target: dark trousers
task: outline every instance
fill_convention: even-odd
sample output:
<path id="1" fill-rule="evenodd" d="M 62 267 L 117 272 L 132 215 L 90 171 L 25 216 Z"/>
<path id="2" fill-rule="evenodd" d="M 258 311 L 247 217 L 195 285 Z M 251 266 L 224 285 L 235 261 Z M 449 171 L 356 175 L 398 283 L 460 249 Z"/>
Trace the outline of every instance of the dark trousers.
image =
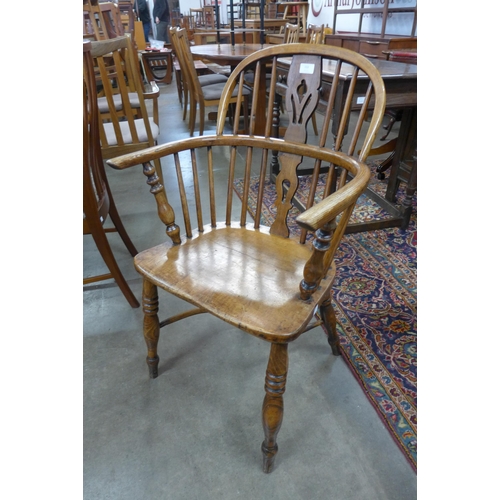
<path id="1" fill-rule="evenodd" d="M 151 28 L 151 21 L 146 22 L 142 21 L 144 33 L 146 43 L 147 42 L 149 42 L 149 35 Z"/>
<path id="2" fill-rule="evenodd" d="M 156 39 L 162 41 L 169 42 L 168 28 L 169 24 L 170 23 L 166 22 L 160 21 L 160 23 L 156 24 L 156 30 L 157 34 L 156 35 Z"/>

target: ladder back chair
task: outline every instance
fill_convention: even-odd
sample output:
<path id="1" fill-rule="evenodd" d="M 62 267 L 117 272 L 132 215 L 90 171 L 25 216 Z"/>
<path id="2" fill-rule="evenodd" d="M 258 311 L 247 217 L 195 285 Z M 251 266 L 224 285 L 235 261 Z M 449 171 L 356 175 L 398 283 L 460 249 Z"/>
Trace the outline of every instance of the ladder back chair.
<path id="1" fill-rule="evenodd" d="M 190 135 L 193 136 L 195 128 L 197 111 L 199 106 L 199 136 L 203 135 L 204 130 L 205 108 L 211 106 L 218 106 L 227 76 L 223 82 L 213 83 L 209 80 L 203 80 L 208 76 L 213 80 L 215 78 L 211 75 L 199 76 L 196 71 L 194 59 L 191 52 L 186 30 L 178 28 L 171 28 L 170 33 L 172 40 L 176 40 L 177 47 L 179 54 L 179 61 L 181 65 L 181 70 L 187 77 L 189 100 L 189 125 Z M 246 100 L 250 94 L 249 88 L 242 88 L 242 97 Z M 236 93 L 231 99 L 231 104 L 236 103 L 238 97 Z M 245 125 L 246 123 L 247 111 L 245 106 Z"/>
<path id="2" fill-rule="evenodd" d="M 120 2 L 120 7 L 112 2 L 94 3 L 94 0 L 84 0 L 83 9 L 85 21 L 91 13 L 94 22 L 99 21 L 97 25 L 104 28 L 100 31 L 95 27 L 91 29 L 92 38 L 95 40 L 106 40 L 123 36 L 127 36 L 131 38 L 133 51 L 132 52 L 137 69 L 138 74 L 140 74 L 140 64 L 138 51 L 134 39 L 133 30 L 128 32 L 122 21 L 123 17 L 121 8 L 131 9 L 131 4 L 128 2 Z M 153 106 L 153 119 L 158 125 L 159 121 L 158 105 L 159 87 L 152 77 L 147 84 L 142 77 L 140 80 L 144 98 L 151 101 Z M 109 111 L 106 98 L 102 97 L 98 97 L 98 105 L 101 112 L 105 113 Z M 131 95 L 131 101 L 132 107 L 136 113 L 140 113 L 140 106 L 136 95 Z M 116 93 L 115 98 L 117 106 L 120 106 L 120 94 L 116 88 Z M 84 21 L 84 29 L 87 26 Z"/>
<path id="3" fill-rule="evenodd" d="M 307 29 L 305 43 L 320 44 L 324 44 L 324 24 L 320 25 L 309 25 Z"/>
<path id="4" fill-rule="evenodd" d="M 99 103 L 99 123 L 102 155 L 104 159 L 154 146 L 159 134 L 159 127 L 154 118 L 149 116 L 142 87 L 142 83 L 134 53 L 132 42 L 129 36 L 124 36 L 111 39 L 91 42 L 92 46 L 91 52 L 96 70 L 96 76 L 97 82 L 102 89 L 100 94 L 104 101 Z M 161 168 L 158 160 L 156 168 Z"/>
<path id="5" fill-rule="evenodd" d="M 180 66 L 179 78 L 183 96 L 181 100 L 183 107 L 183 120 L 186 120 L 188 105 L 195 105 L 195 98 L 190 97 L 189 87 L 187 77 L 182 74 L 187 75 L 189 72 L 188 66 L 190 61 L 186 61 L 182 52 L 183 48 L 181 43 L 186 43 L 189 48 L 188 32 L 183 28 L 176 28 L 170 28 L 170 38 Z M 194 72 L 201 87 L 214 84 L 225 84 L 228 78 L 227 76 L 215 73 L 211 73 L 206 65 L 201 61 L 197 61 L 193 60 Z M 202 70 L 205 74 L 200 74 Z"/>
<path id="6" fill-rule="evenodd" d="M 84 40 L 83 45 L 83 190 L 83 234 L 92 236 L 101 256 L 110 272 L 106 274 L 84 278 L 83 285 L 110 279 L 114 279 L 125 297 L 132 307 L 139 307 L 139 303 L 129 287 L 116 261 L 106 235 L 111 232 L 118 232 L 124 244 L 133 257 L 138 253 L 123 225 L 115 205 L 107 179 L 100 149 L 97 98 L 97 94 L 90 42 Z M 113 228 L 104 228 L 108 215 L 114 226 Z"/>
<path id="7" fill-rule="evenodd" d="M 284 29 L 284 35 L 283 42 L 284 44 L 293 43 L 299 43 L 300 27 L 297 23 L 296 25 L 290 23 L 286 23 Z"/>
<path id="8" fill-rule="evenodd" d="M 160 328 L 195 314 L 207 313 L 270 344 L 262 417 L 264 436 L 262 447 L 264 472 L 271 472 L 278 448 L 277 435 L 282 423 L 287 372 L 289 343 L 316 326 L 323 325 L 333 354 L 339 355 L 339 340 L 331 295 L 335 280 L 335 255 L 355 204 L 369 182 L 370 171 L 364 161 L 382 122 L 386 98 L 383 80 L 374 65 L 361 55 L 342 48 L 308 44 L 280 44 L 256 52 L 241 62 L 231 74 L 221 96 L 216 135 L 190 138 L 110 160 L 111 167 L 123 169 L 141 164 L 158 206 L 158 213 L 169 237 L 164 243 L 139 253 L 134 260 L 136 269 L 143 277 L 144 336 L 147 347 L 146 361 L 151 379 L 158 376 L 158 344 Z M 238 135 L 236 122 L 245 105 L 242 93 L 246 71 L 255 71 L 257 80 L 269 63 L 273 68 L 269 92 L 252 94 L 249 135 Z M 276 104 L 272 97 L 278 90 L 278 62 L 284 58 L 290 59 L 285 100 L 289 123 L 284 139 L 272 138 Z M 297 167 L 307 163 L 314 167 L 310 191 L 301 193 L 307 201 L 305 211 L 292 217 L 290 211 L 298 184 Z M 160 322 L 158 287 L 191 304 L 195 308 Z M 318 143 L 309 144 L 306 127 L 321 95 L 325 100 L 326 112 Z M 162 184 L 152 162 L 160 158 L 176 180 L 176 186 Z M 330 90 L 322 82 L 322 64 L 328 60 L 336 67 Z M 224 133 L 225 121 L 235 92 L 237 96 L 233 133 Z M 269 162 L 274 155 L 281 168 L 275 183 L 266 185 Z M 339 99 L 341 69 L 346 64 L 351 75 L 348 92 Z M 333 109 L 340 119 L 334 148 L 329 144 Z M 352 108 L 358 117 L 345 140 L 345 152 L 340 151 Z M 328 170 L 324 188 L 319 189 L 317 181 L 322 166 Z M 255 134 L 260 119 L 263 112 L 264 126 L 259 135 Z M 238 178 L 239 197 L 233 192 Z M 268 200 L 273 192 L 274 204 Z"/>

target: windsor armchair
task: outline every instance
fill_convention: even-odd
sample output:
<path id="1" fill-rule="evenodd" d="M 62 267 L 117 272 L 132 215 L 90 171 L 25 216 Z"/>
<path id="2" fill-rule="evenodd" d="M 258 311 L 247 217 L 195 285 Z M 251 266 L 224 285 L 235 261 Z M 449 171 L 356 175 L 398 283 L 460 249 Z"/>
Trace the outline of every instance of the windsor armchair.
<path id="1" fill-rule="evenodd" d="M 271 472 L 278 451 L 277 436 L 282 423 L 288 363 L 288 344 L 322 323 L 333 354 L 339 355 L 339 340 L 331 297 L 335 276 L 335 254 L 357 200 L 368 184 L 371 172 L 364 162 L 381 124 L 385 106 L 385 86 L 377 69 L 363 56 L 341 48 L 309 44 L 282 44 L 261 50 L 244 59 L 231 74 L 221 95 L 215 135 L 190 138 L 110 160 L 111 167 L 122 169 L 141 164 L 156 201 L 160 218 L 166 228 L 168 241 L 138 254 L 134 260 L 136 269 L 143 277 L 144 336 L 147 347 L 146 361 L 151 379 L 158 376 L 158 345 L 160 328 L 196 314 L 208 313 L 270 344 L 262 417 L 265 438 L 262 447 L 264 472 Z M 325 117 L 317 144 L 308 143 L 307 124 L 320 99 L 323 60 L 335 61 L 337 69 L 327 101 Z M 285 101 L 289 124 L 283 139 L 272 138 L 278 59 L 291 58 Z M 237 122 L 244 106 L 243 91 L 246 72 L 253 71 L 257 79 L 269 64 L 273 70 L 268 92 L 253 92 L 250 107 L 249 135 L 239 135 Z M 307 162 L 314 168 L 305 211 L 291 220 L 289 213 L 298 184 L 297 167 Z M 158 287 L 190 303 L 195 308 L 160 322 Z M 280 169 L 274 189 L 274 205 L 267 215 L 273 220 L 261 220 L 266 210 L 264 191 L 269 160 L 273 152 L 277 152 Z M 336 99 L 342 64 L 352 69 L 351 89 L 346 100 Z M 176 183 L 162 184 L 151 162 L 161 158 Z M 341 145 L 351 109 L 356 109 L 358 117 L 347 144 Z M 337 140 L 331 149 L 331 120 L 333 107 L 341 117 Z M 225 120 L 234 95 L 237 99 L 232 133 L 225 133 Z M 258 113 L 265 113 L 264 133 L 259 136 L 254 134 Z M 329 169 L 324 189 L 317 186 L 321 166 Z M 233 193 L 236 178 L 242 179 L 241 200 Z M 255 174 L 258 180 L 254 197 L 250 194 Z"/>

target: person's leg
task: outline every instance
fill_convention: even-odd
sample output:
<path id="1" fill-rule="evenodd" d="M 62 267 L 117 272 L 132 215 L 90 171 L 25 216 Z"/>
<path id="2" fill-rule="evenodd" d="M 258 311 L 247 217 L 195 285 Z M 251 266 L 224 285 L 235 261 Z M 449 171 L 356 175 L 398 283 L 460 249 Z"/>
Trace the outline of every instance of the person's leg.
<path id="1" fill-rule="evenodd" d="M 157 34 L 156 38 L 159 40 L 167 42 L 169 41 L 168 30 L 168 25 L 169 23 L 161 21 L 159 22 L 161 23 L 156 24 Z"/>
<path id="2" fill-rule="evenodd" d="M 145 40 L 148 44 L 149 41 L 149 35 L 151 28 L 151 22 L 143 22 L 143 28 L 144 32 Z"/>

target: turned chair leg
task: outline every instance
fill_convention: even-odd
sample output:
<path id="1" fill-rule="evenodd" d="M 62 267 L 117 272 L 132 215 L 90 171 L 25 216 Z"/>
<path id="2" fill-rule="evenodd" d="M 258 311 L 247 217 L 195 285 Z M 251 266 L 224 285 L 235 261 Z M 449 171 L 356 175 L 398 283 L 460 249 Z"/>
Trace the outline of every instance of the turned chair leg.
<path id="1" fill-rule="evenodd" d="M 143 310 L 144 314 L 143 333 L 148 350 L 146 361 L 149 368 L 149 374 L 150 378 L 156 378 L 158 375 L 158 368 L 159 358 L 157 354 L 157 348 L 160 330 L 160 325 L 158 316 L 159 306 L 157 287 L 145 279 L 143 281 Z"/>
<path id="2" fill-rule="evenodd" d="M 272 471 L 275 457 L 278 451 L 278 447 L 276 439 L 282 423 L 283 417 L 283 395 L 285 391 L 286 381 L 288 366 L 288 344 L 272 344 L 270 354 L 265 381 L 265 396 L 262 409 L 262 419 L 265 437 L 261 447 L 263 454 L 263 469 L 266 474 Z"/>
<path id="3" fill-rule="evenodd" d="M 326 300 L 319 306 L 319 312 L 327 333 L 328 342 L 332 350 L 333 355 L 338 356 L 340 355 L 340 342 L 338 334 L 336 330 L 336 318 L 334 310 L 332 304 L 332 300 L 329 295 Z"/>

